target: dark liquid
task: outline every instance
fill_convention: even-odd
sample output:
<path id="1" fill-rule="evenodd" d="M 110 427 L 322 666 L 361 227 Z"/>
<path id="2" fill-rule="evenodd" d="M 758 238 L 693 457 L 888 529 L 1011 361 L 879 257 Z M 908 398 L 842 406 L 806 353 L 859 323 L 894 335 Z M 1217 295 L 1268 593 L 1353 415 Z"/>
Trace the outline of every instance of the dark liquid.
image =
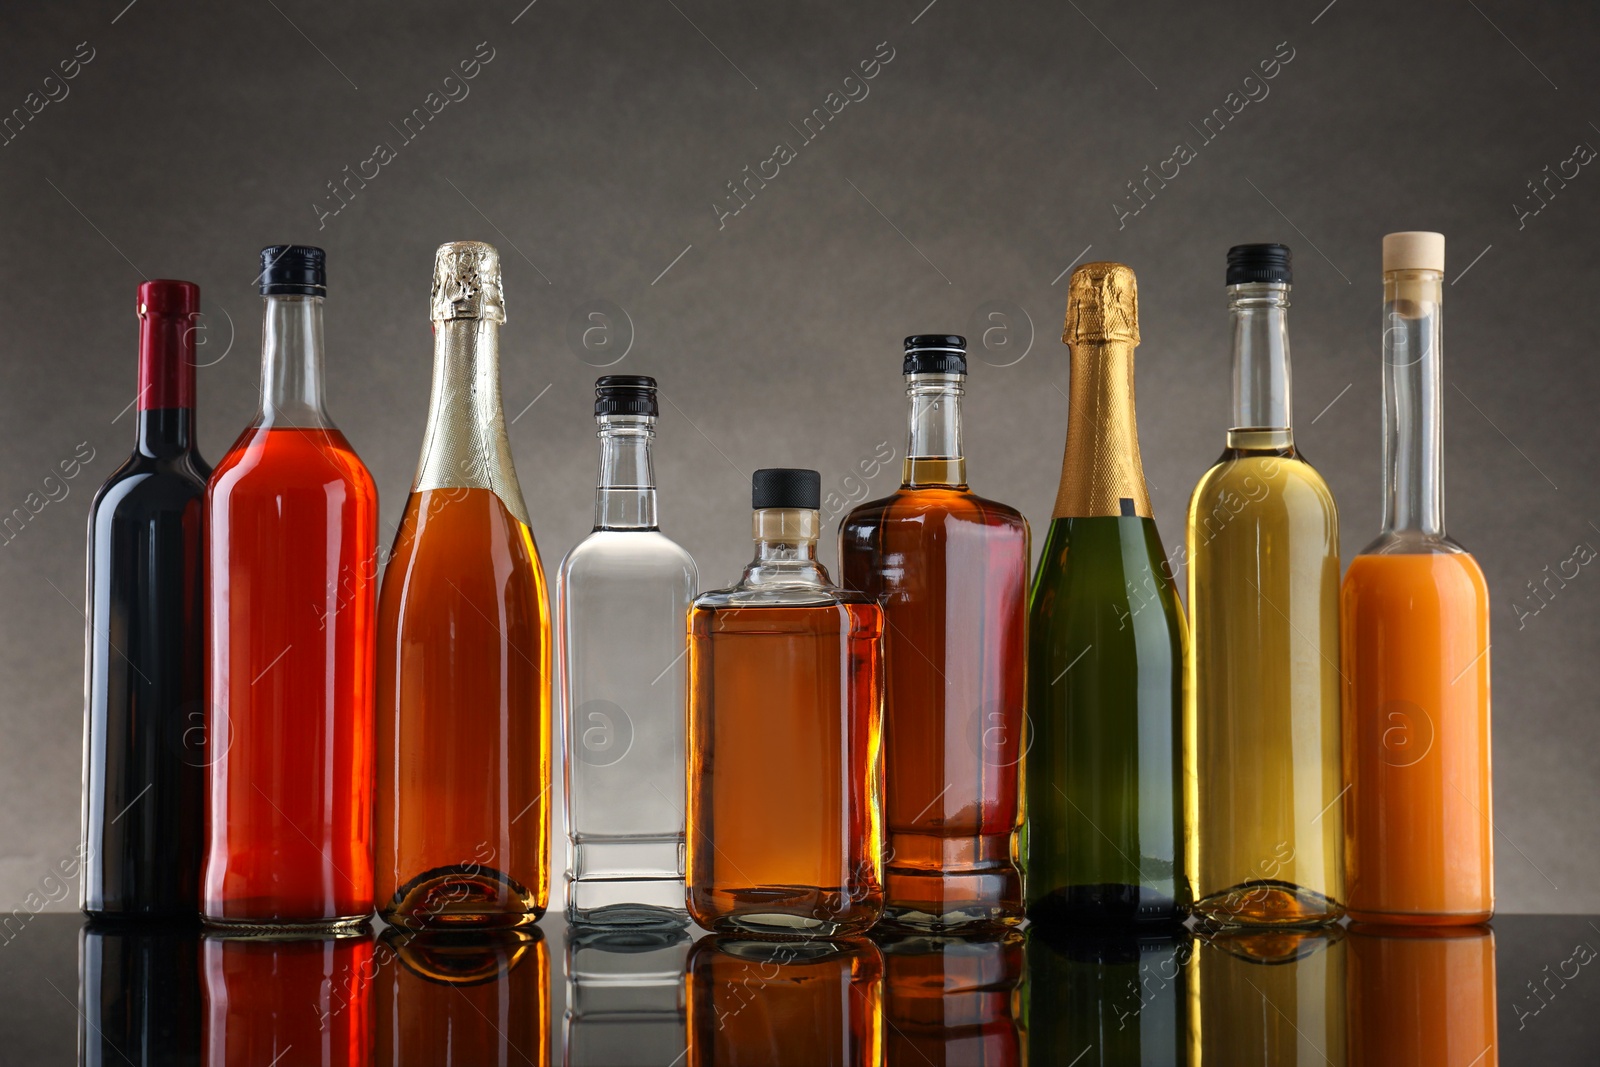
<path id="1" fill-rule="evenodd" d="M 139 411 L 141 447 L 100 487 L 89 517 L 86 744 L 85 748 L 83 909 L 92 916 L 196 917 L 203 841 L 205 738 L 203 707 L 203 514 L 207 466 L 189 445 L 194 414 L 185 408 Z"/>
<path id="2" fill-rule="evenodd" d="M 131 1062 L 177 1067 L 190 1067 L 200 1062 L 201 1016 L 198 957 L 199 931 L 191 924 L 116 924 L 88 923 L 81 932 L 79 942 L 79 1045 L 82 1067 L 120 1067 Z"/>

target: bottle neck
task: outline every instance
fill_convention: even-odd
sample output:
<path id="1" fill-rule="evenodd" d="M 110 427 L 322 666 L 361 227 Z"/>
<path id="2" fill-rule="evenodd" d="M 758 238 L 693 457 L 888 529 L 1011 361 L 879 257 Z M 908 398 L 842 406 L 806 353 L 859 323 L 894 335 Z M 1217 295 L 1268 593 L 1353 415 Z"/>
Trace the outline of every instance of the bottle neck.
<path id="1" fill-rule="evenodd" d="M 1233 413 L 1229 444 L 1236 447 L 1232 438 L 1248 434 L 1251 442 L 1260 442 L 1265 436 L 1275 448 L 1292 445 L 1289 346 L 1287 323 L 1290 285 L 1283 283 L 1246 283 L 1228 287 L 1229 308 L 1233 323 Z"/>
<path id="2" fill-rule="evenodd" d="M 754 510 L 752 531 L 755 544 L 755 557 L 746 569 L 743 584 L 747 586 L 788 586 L 823 587 L 828 584 L 827 576 L 817 559 L 817 544 L 821 524 L 819 511 L 799 508 L 771 508 Z"/>
<path id="3" fill-rule="evenodd" d="M 295 295 L 271 295 L 264 297 L 262 396 L 258 425 L 265 427 L 333 428 L 324 404 L 323 337 L 323 297 Z"/>
<path id="4" fill-rule="evenodd" d="M 1400 270 L 1386 273 L 1383 340 L 1384 448 L 1385 491 L 1383 533 L 1417 533 L 1430 538 L 1445 537 L 1442 465 L 1442 272 L 1425 270 Z"/>
<path id="5" fill-rule="evenodd" d="M 1133 516 L 1149 518 L 1152 514 L 1137 438 L 1134 392 L 1134 342 L 1119 338 L 1104 340 L 1080 339 L 1071 343 L 1071 369 L 1068 429 L 1060 486 L 1052 518 Z"/>
<path id="6" fill-rule="evenodd" d="M 445 489 L 485 489 L 494 493 L 517 520 L 528 526 L 529 520 L 512 459 L 503 413 L 498 358 L 499 322 L 466 318 L 434 322 L 434 367 L 429 413 L 414 491 Z"/>
<path id="7" fill-rule="evenodd" d="M 152 457 L 178 454 L 194 448 L 194 419 L 196 380 L 194 324 L 189 316 L 147 312 L 140 315 L 140 326 L 136 440 L 139 453 Z"/>
<path id="8" fill-rule="evenodd" d="M 961 436 L 961 401 L 964 391 L 965 375 L 950 373 L 907 374 L 907 394 L 910 400 L 908 444 L 903 471 L 903 486 L 908 487 L 947 487 L 966 488 L 966 473 Z"/>
<path id="9" fill-rule="evenodd" d="M 656 491 L 652 453 L 655 417 L 644 415 L 603 415 L 597 417 L 601 456 L 595 513 L 595 530 L 658 530 Z"/>

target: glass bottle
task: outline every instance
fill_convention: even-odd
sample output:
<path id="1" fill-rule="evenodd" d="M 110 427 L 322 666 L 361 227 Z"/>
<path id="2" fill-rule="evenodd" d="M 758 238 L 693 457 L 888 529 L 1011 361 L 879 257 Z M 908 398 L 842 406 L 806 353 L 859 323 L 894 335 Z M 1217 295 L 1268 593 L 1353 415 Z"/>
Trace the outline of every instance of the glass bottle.
<path id="1" fill-rule="evenodd" d="M 1153 520 L 1135 429 L 1133 351 L 1139 340 L 1135 276 L 1121 263 L 1088 263 L 1071 276 L 1063 341 L 1072 347 L 1070 409 L 1061 483 L 1030 600 L 1025 847 L 1029 919 L 1047 923 L 1174 923 L 1183 920 L 1192 899 L 1184 864 L 1182 762 L 1184 618 Z"/>
<path id="2" fill-rule="evenodd" d="M 199 953 L 202 995 L 202 1067 L 237 1067 L 244 1064 L 277 1067 L 370 1067 L 373 1061 L 373 981 L 376 972 L 373 935 L 363 923 L 316 935 L 280 932 L 267 936 L 206 932 Z"/>
<path id="3" fill-rule="evenodd" d="M 798 941 L 776 941 L 722 934 L 701 938 L 689 953 L 686 974 L 688 1067 L 755 1064 L 799 1067 L 879 1067 L 884 1061 L 882 1002 L 883 961 L 875 944 L 863 937 Z"/>
<path id="4" fill-rule="evenodd" d="M 453 930 L 441 933 L 386 930 L 375 954 L 375 1067 L 438 1067 L 442 1065 L 494 1065 L 498 1067 L 546 1067 L 550 1061 L 548 953 L 542 933 L 536 928 Z"/>
<path id="5" fill-rule="evenodd" d="M 622 926 L 576 925 L 567 927 L 565 968 L 567 999 L 562 1042 L 566 1051 L 565 1067 L 653 1067 L 680 1063 L 685 1054 L 685 962 L 693 941 L 682 925 Z"/>
<path id="6" fill-rule="evenodd" d="M 1368 1067 L 1447 1067 L 1454 1064 L 1494 1067 L 1499 1063 L 1495 936 L 1489 926 L 1423 927 L 1356 925 L 1348 936 L 1349 1036 L 1352 1062 Z M 1570 955 L 1563 945 L 1538 972 L 1530 969 L 1524 992 L 1516 986 L 1508 1020 L 1517 1019 L 1516 1033 L 1543 1021 L 1535 1018 L 1566 983 L 1562 976 L 1574 977 L 1583 957 Z M 1585 943 L 1588 961 L 1595 957 Z"/>
<path id="7" fill-rule="evenodd" d="M 1195 740 L 1186 753 L 1193 800 L 1188 810 L 1188 861 L 1197 914 L 1214 924 L 1307 925 L 1334 922 L 1343 914 L 1343 827 L 1338 650 L 1338 521 L 1334 500 L 1324 481 L 1298 451 L 1291 426 L 1287 313 L 1291 283 L 1290 249 L 1280 244 L 1235 246 L 1228 252 L 1228 299 L 1234 335 L 1234 407 L 1226 449 L 1193 490 L 1187 517 L 1188 597 L 1191 626 L 1186 729 Z"/>
<path id="8" fill-rule="evenodd" d="M 890 932 L 892 928 L 881 925 L 873 934 L 884 959 L 884 1067 L 927 1067 L 931 1065 L 979 1064 L 983 1067 L 1017 1067 L 1025 1061 L 1017 1013 L 1024 955 L 1024 935 L 1017 930 L 990 929 L 965 932 L 960 935 Z"/>
<path id="9" fill-rule="evenodd" d="M 384 922 L 405 928 L 506 927 L 535 922 L 548 905 L 550 628 L 544 576 L 506 436 L 499 385 L 499 327 L 505 320 L 498 254 L 487 243 L 464 241 L 438 248 L 430 304 L 435 337 L 432 398 L 418 469 L 386 570 L 379 611 L 378 684 L 377 900 Z"/>
<path id="10" fill-rule="evenodd" d="M 927 335 L 906 338 L 903 370 L 911 403 L 909 441 L 902 485 L 892 496 L 860 505 L 844 519 L 838 536 L 843 587 L 872 596 L 884 607 L 886 671 L 883 722 L 885 761 L 885 918 L 903 925 L 939 929 L 975 923 L 1020 923 L 1022 916 L 1022 879 L 1014 857 L 1021 814 L 1018 777 L 1023 733 L 1027 575 L 1030 557 L 1028 524 L 1018 511 L 977 496 L 968 489 L 961 440 L 960 404 L 966 376 L 965 340 L 959 336 Z"/>
<path id="11" fill-rule="evenodd" d="M 556 585 L 565 735 L 565 788 L 567 827 L 567 921 L 624 925 L 686 922 L 682 868 L 687 674 L 685 617 L 696 589 L 697 572 L 691 556 L 659 531 L 651 449 L 658 410 L 654 378 L 614 374 L 597 380 L 595 412 L 602 452 L 593 531 L 566 555 Z"/>
<path id="12" fill-rule="evenodd" d="M 187 281 L 158 280 L 141 283 L 137 295 L 140 326 L 136 448 L 99 489 L 91 506 L 88 527 L 86 659 L 81 908 L 93 917 L 133 916 L 195 919 L 204 846 L 203 691 L 204 679 L 204 579 L 203 528 L 208 467 L 195 447 L 195 317 L 199 311 L 199 286 Z"/>
<path id="13" fill-rule="evenodd" d="M 690 668 L 687 875 L 687 911 L 702 928 L 722 932 L 828 937 L 862 931 L 874 924 L 882 909 L 881 609 L 869 596 L 835 588 L 815 556 L 819 532 L 820 476 L 812 470 L 764 469 L 753 474 L 755 557 L 736 586 L 696 597 L 689 615 Z"/>
<path id="14" fill-rule="evenodd" d="M 373 676 L 377 493 L 369 472 L 325 412 L 323 376 L 324 252 L 307 246 L 271 246 L 261 253 L 260 289 L 265 299 L 261 405 L 256 417 L 218 464 L 209 482 L 207 498 L 207 847 L 201 895 L 202 916 L 212 924 L 263 927 L 353 925 L 372 912 Z"/>
<path id="15" fill-rule="evenodd" d="M 1335 925 L 1324 928 L 1233 928 L 1213 931 L 1195 941 L 1196 1025 L 1190 1029 L 1190 1058 L 1194 1064 L 1225 1064 L 1231 1067 L 1343 1067 L 1348 1062 L 1346 1001 L 1347 941 L 1343 927 Z"/>
<path id="16" fill-rule="evenodd" d="M 188 1067 L 199 1062 L 201 1034 L 201 999 L 199 965 L 199 930 L 191 915 L 184 924 L 162 921 L 136 923 L 91 921 L 79 933 L 78 950 L 79 1067 L 124 1067 L 131 1062 Z"/>
<path id="17" fill-rule="evenodd" d="M 1435 233 L 1409 232 L 1386 235 L 1383 246 L 1385 296 L 1383 346 L 1385 500 L 1382 533 L 1350 564 L 1341 593 L 1345 763 L 1348 784 L 1346 838 L 1349 913 L 1355 921 L 1412 924 L 1477 924 L 1492 916 L 1493 896 L 1488 590 L 1478 562 L 1445 533 L 1443 520 L 1441 351 L 1444 238 Z"/>

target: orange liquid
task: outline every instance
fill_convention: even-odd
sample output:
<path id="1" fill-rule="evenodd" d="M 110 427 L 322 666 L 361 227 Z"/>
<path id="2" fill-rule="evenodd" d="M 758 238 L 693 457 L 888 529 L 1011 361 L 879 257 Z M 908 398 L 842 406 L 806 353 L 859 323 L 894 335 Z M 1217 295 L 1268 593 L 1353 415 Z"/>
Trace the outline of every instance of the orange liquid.
<path id="1" fill-rule="evenodd" d="M 200 954 L 204 1009 L 202 1043 L 204 1067 L 231 1067 L 260 1064 L 275 1067 L 370 1067 L 372 1060 L 372 982 L 374 974 L 373 940 L 369 931 L 360 936 L 295 939 L 205 938 Z"/>
<path id="2" fill-rule="evenodd" d="M 439 935 L 386 933 L 375 952 L 376 1056 L 372 1067 L 439 1067 L 443 1065 L 492 1065 L 496 1067 L 548 1067 L 549 1057 L 548 949 L 537 927 L 524 930 L 464 932 Z"/>
<path id="3" fill-rule="evenodd" d="M 551 638 L 544 576 L 531 534 L 491 490 L 458 488 L 415 492 L 408 501 L 380 600 L 378 651 L 377 901 L 385 922 L 408 927 L 511 926 L 536 921 L 548 904 L 550 745 L 549 679 Z"/>
<path id="4" fill-rule="evenodd" d="M 1352 562 L 1343 585 L 1341 607 L 1343 673 L 1345 677 L 1344 746 L 1347 774 L 1347 876 L 1349 913 L 1355 921 L 1418 924 L 1470 924 L 1485 921 L 1493 912 L 1488 593 L 1481 570 L 1470 554 L 1362 554 Z"/>
<path id="5" fill-rule="evenodd" d="M 1350 1063 L 1356 1067 L 1495 1067 L 1498 1063 L 1494 934 L 1487 928 L 1357 928 L 1348 937 L 1348 1026 Z"/>
<path id="6" fill-rule="evenodd" d="M 373 654 L 376 574 L 377 491 L 368 471 L 336 429 L 247 429 L 214 470 L 207 492 L 207 672 L 208 846 L 202 886 L 201 912 L 210 921 L 240 924 L 319 924 L 367 917 L 372 909 Z"/>

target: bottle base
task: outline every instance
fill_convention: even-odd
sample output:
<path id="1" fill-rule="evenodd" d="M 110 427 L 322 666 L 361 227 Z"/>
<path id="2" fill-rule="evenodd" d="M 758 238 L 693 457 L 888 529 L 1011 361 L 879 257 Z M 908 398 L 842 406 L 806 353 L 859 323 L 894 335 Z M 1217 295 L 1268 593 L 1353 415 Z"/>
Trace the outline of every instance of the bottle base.
<path id="1" fill-rule="evenodd" d="M 1189 911 L 1172 898 L 1140 885 L 1106 884 L 1069 886 L 1057 889 L 1033 901 L 1027 909 L 1028 919 L 1041 925 L 1157 928 L 1182 925 Z"/>
<path id="2" fill-rule="evenodd" d="M 207 928 L 215 932 L 231 936 L 267 939 L 296 939 L 305 937 L 342 936 L 366 931 L 372 913 L 310 921 L 292 920 L 221 918 L 202 914 L 199 919 Z"/>
<path id="3" fill-rule="evenodd" d="M 684 882 L 680 879 L 578 879 L 568 878 L 566 916 L 570 924 L 616 927 L 676 926 L 687 925 L 689 918 L 685 901 Z"/>
<path id="4" fill-rule="evenodd" d="M 835 889 L 794 886 L 733 889 L 700 890 L 690 887 L 688 894 L 689 914 L 700 927 L 716 933 L 736 933 L 762 938 L 797 939 L 844 937 L 866 932 L 880 919 L 883 898 L 875 891 L 862 897 Z"/>
<path id="5" fill-rule="evenodd" d="M 1322 894 L 1289 882 L 1265 880 L 1241 884 L 1208 896 L 1194 903 L 1193 912 L 1207 927 L 1221 929 L 1243 926 L 1280 928 L 1313 927 L 1336 923 L 1345 913 L 1344 905 Z"/>
<path id="6" fill-rule="evenodd" d="M 506 929 L 536 923 L 546 910 L 520 882 L 500 872 L 469 864 L 435 868 L 420 875 L 398 889 L 393 898 L 378 910 L 384 922 L 407 930 Z"/>
<path id="7" fill-rule="evenodd" d="M 1349 908 L 1346 912 L 1353 926 L 1396 926 L 1429 927 L 1470 926 L 1489 922 L 1494 913 L 1492 909 L 1483 911 L 1460 913 L 1383 912 Z"/>
<path id="8" fill-rule="evenodd" d="M 1011 859 L 1011 835 L 942 838 L 923 834 L 890 834 L 886 853 L 894 859 L 884 869 L 884 905 L 882 921 L 921 931 L 939 931 L 987 926 L 996 927 L 1020 924 L 1023 920 L 1022 877 Z"/>

